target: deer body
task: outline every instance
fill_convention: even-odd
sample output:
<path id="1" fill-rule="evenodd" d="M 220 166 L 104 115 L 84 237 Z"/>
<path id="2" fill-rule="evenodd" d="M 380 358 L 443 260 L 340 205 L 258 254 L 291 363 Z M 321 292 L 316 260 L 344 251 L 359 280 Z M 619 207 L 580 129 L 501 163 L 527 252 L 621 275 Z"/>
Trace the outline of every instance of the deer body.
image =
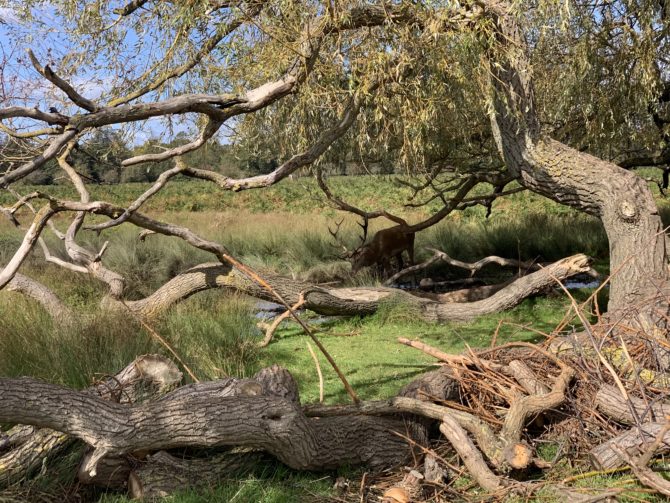
<path id="1" fill-rule="evenodd" d="M 352 273 L 354 274 L 364 267 L 371 266 L 376 264 L 379 268 L 382 275 L 385 275 L 390 268 L 390 264 L 391 258 L 397 257 L 399 270 L 402 270 L 403 266 L 402 252 L 407 251 L 409 258 L 410 264 L 414 264 L 414 243 L 415 233 L 407 230 L 405 226 L 399 225 L 394 227 L 381 230 L 375 234 L 373 238 L 369 243 L 362 246 L 351 255 L 350 260 L 352 264 Z"/>

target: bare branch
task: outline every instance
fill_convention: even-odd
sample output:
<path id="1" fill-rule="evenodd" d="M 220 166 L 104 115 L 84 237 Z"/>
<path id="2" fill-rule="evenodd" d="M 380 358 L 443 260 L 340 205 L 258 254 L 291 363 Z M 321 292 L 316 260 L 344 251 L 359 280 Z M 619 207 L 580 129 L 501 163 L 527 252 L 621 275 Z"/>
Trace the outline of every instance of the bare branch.
<path id="1" fill-rule="evenodd" d="M 183 172 L 188 169 L 181 159 L 177 159 L 176 165 L 174 168 L 167 170 L 160 175 L 152 187 L 151 187 L 140 196 L 118 217 L 106 222 L 85 227 L 88 230 L 100 231 L 119 225 L 127 220 L 134 213 L 151 197 L 163 188 L 171 178 Z"/>
<path id="2" fill-rule="evenodd" d="M 222 122 L 210 119 L 198 138 L 191 142 L 166 151 L 158 154 L 146 154 L 133 157 L 122 161 L 121 165 L 126 167 L 146 162 L 157 162 L 166 160 L 174 157 L 183 155 L 199 148 L 217 132 L 221 126 Z"/>
<path id="3" fill-rule="evenodd" d="M 364 221 L 375 218 L 384 217 L 400 225 L 408 226 L 407 222 L 402 218 L 392 214 L 384 210 L 378 210 L 369 212 L 356 207 L 348 203 L 334 195 L 328 186 L 323 176 L 323 172 L 318 166 L 315 171 L 315 177 L 320 188 L 330 202 L 337 208 L 363 217 Z"/>
<path id="4" fill-rule="evenodd" d="M 133 100 L 159 88 L 166 82 L 171 79 L 180 77 L 196 66 L 206 56 L 211 53 L 222 40 L 233 32 L 247 20 L 254 17 L 259 14 L 263 6 L 263 2 L 257 1 L 252 1 L 250 10 L 226 24 L 218 25 L 216 34 L 206 40 L 197 52 L 187 61 L 181 65 L 165 72 L 160 75 L 153 81 L 140 89 L 120 98 L 111 101 L 108 106 L 115 107 L 127 103 Z M 135 0 L 124 8 L 121 12 L 125 12 L 129 7 L 133 9 L 129 13 L 137 9 L 141 5 L 147 1 Z M 129 14 L 119 13 L 122 16 Z M 141 4 L 136 7 L 133 4 Z"/>
<path id="5" fill-rule="evenodd" d="M 132 0 L 123 7 L 114 9 L 112 12 L 122 17 L 128 16 L 133 13 L 138 9 L 148 2 L 150 0 Z"/>
<path id="6" fill-rule="evenodd" d="M 220 187 L 228 190 L 239 191 L 270 186 L 277 183 L 301 167 L 311 164 L 321 155 L 338 139 L 347 131 L 354 122 L 359 113 L 365 98 L 358 93 L 351 98 L 342 115 L 337 123 L 322 133 L 314 144 L 304 151 L 292 157 L 269 174 L 239 179 L 232 179 L 211 171 L 194 168 L 188 168 L 182 173 L 188 176 L 208 180 L 214 182 Z"/>
<path id="7" fill-rule="evenodd" d="M 14 138 L 24 139 L 33 138 L 40 136 L 49 135 L 53 135 L 62 133 L 62 128 L 46 128 L 35 130 L 23 132 L 18 132 L 0 123 L 0 131 L 2 131 Z"/>
<path id="8" fill-rule="evenodd" d="M 0 272 L 0 290 L 4 288 L 15 275 L 19 268 L 25 260 L 39 237 L 43 229 L 51 217 L 58 211 L 49 205 L 45 205 L 37 213 L 34 218 L 33 222 L 27 231 L 20 246 L 8 263 Z"/>
<path id="9" fill-rule="evenodd" d="M 52 69 L 47 65 L 43 67 L 41 65 L 31 50 L 28 48 L 27 53 L 35 69 L 43 76 L 66 94 L 70 100 L 80 107 L 91 112 L 97 111 L 100 107 L 94 102 L 84 97 L 80 94 L 67 82 L 54 73 Z"/>
<path id="10" fill-rule="evenodd" d="M 17 273 L 7 285 L 7 290 L 21 293 L 39 302 L 55 321 L 60 322 L 65 322 L 75 319 L 72 311 L 46 286 L 38 282 L 19 273 Z"/>
<path id="11" fill-rule="evenodd" d="M 76 136 L 77 131 L 73 129 L 67 129 L 63 134 L 51 140 L 48 147 L 44 151 L 44 152 L 33 159 L 12 171 L 0 176 L 0 187 L 4 188 L 10 184 L 28 175 L 43 165 L 49 160 L 55 157 L 66 144 Z"/>
<path id="12" fill-rule="evenodd" d="M 88 271 L 85 267 L 74 264 L 63 260 L 51 254 L 46 243 L 41 236 L 38 240 L 38 244 L 39 244 L 43 252 L 46 261 L 67 269 L 71 270 L 75 272 L 84 273 L 88 273 Z"/>
<path id="13" fill-rule="evenodd" d="M 42 112 L 36 108 L 32 108 L 17 106 L 11 106 L 13 107 L 0 108 L 0 119 L 15 118 L 21 117 L 26 118 L 31 118 L 52 124 L 67 125 L 69 118 L 61 113 Z"/>

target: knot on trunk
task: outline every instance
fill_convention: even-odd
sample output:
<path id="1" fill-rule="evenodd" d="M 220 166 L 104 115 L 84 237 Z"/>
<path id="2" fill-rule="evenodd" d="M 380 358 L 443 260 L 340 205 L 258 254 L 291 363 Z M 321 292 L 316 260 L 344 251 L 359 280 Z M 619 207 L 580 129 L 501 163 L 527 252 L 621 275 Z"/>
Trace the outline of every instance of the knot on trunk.
<path id="1" fill-rule="evenodd" d="M 634 223 L 638 221 L 640 216 L 636 206 L 631 200 L 624 200 L 619 203 L 617 210 L 618 215 L 624 222 L 629 223 Z"/>

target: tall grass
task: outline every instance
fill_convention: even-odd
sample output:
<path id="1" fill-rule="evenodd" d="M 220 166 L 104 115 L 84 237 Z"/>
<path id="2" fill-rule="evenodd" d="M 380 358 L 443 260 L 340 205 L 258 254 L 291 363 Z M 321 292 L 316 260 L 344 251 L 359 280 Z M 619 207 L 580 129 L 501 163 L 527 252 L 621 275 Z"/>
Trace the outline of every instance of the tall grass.
<path id="1" fill-rule="evenodd" d="M 80 313 L 81 317 L 66 326 L 57 326 L 42 309 L 15 294 L 0 297 L 0 376 L 30 376 L 75 387 L 85 387 L 99 375 L 112 375 L 142 354 L 156 353 L 171 357 L 165 348 L 125 313 L 116 314 L 104 312 Z M 228 297 L 212 294 L 206 294 L 180 306 L 159 322 L 155 323 L 154 327 L 201 379 L 213 379 L 231 375 L 249 375 L 256 371 L 259 353 L 256 344 L 260 333 L 255 326 L 255 320 L 249 303 L 236 296 Z"/>

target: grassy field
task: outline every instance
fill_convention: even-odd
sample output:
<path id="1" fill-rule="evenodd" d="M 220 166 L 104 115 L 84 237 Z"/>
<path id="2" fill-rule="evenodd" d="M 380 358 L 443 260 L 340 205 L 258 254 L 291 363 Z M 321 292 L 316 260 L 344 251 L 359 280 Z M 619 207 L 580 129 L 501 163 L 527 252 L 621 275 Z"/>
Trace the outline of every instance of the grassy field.
<path id="1" fill-rule="evenodd" d="M 319 197 L 311 179 L 282 183 L 267 190 L 238 193 L 221 192 L 194 182 L 171 183 L 145 210 L 155 218 L 187 225 L 203 236 L 224 243 L 234 255 L 256 269 L 312 280 L 334 270 L 346 271 L 348 265 L 339 259 L 326 228 L 340 217 Z M 76 387 L 84 387 L 99 375 L 112 374 L 140 354 L 166 352 L 145 330 L 126 319 L 99 312 L 99 302 L 105 291 L 99 283 L 45 263 L 36 251 L 21 271 L 51 287 L 67 304 L 80 310 L 82 318 L 66 329 L 56 326 L 39 307 L 15 294 L 0 291 L 0 376 L 29 375 Z M 569 306 L 566 297 L 556 293 L 544 298 L 529 299 L 512 311 L 484 317 L 470 323 L 429 324 L 417 321 L 415 314 L 403 306 L 386 305 L 376 315 L 364 318 L 312 320 L 322 340 L 363 400 L 387 398 L 434 363 L 429 357 L 396 342 L 397 337 L 418 338 L 447 352 L 487 346 L 498 329 L 497 343 L 515 340 L 535 341 L 554 330 Z M 200 379 L 213 379 L 229 375 L 247 376 L 274 362 L 287 367 L 298 380 L 303 404 L 318 400 L 318 379 L 305 339 L 293 323 L 286 323 L 270 346 L 260 351 L 256 344 L 262 335 L 257 323 L 255 300 L 210 290 L 186 300 L 153 324 L 156 331 L 166 338 Z M 418 259 L 431 255 L 425 247 L 438 247 L 458 259 L 473 261 L 492 253 L 511 258 L 553 260 L 581 251 L 594 257 L 600 270 L 607 271 L 608 244 L 600 223 L 533 194 L 522 193 L 495 203 L 492 217 L 484 220 L 482 208 L 471 208 L 416 236 Z M 213 258 L 172 238 L 153 236 L 141 243 L 137 238 L 138 230 L 127 225 L 98 235 L 82 232 L 80 243 L 97 247 L 110 240 L 104 263 L 128 278 L 127 298 L 143 298 L 180 271 Z M 332 495 L 333 474 L 298 474 L 278 465 L 263 469 L 241 481 L 231 481 L 207 493 L 182 495 L 170 501 L 261 501 L 265 502 L 322 501 Z M 330 181 L 334 191 L 365 208 L 385 207 L 415 222 L 436 210 L 435 205 L 411 211 L 401 205 L 408 192 L 384 178 L 358 177 Z M 38 498 L 58 487 L 59 497 L 75 499 L 78 488 L 72 481 L 65 461 L 55 460 L 33 481 L 0 493 L 0 502 L 10 501 L 14 494 Z M 93 197 L 126 204 L 148 187 L 137 184 L 96 187 Z M 21 240 L 21 233 L 0 220 L 0 264 L 7 261 Z M 322 357 L 327 403 L 347 401 L 343 388 Z M 344 223 L 344 236 L 354 244 L 357 230 L 353 218 Z M 57 197 L 74 197 L 64 186 L 39 188 Z M 61 242 L 46 235 L 52 254 L 64 255 Z M 123 501 L 114 495 L 86 494 L 90 501 Z M 433 272 L 449 277 L 463 274 L 441 269 Z M 670 216 L 669 205 L 659 202 L 663 216 Z M 4 192 L 0 192 L 0 204 L 11 204 Z M 575 291 L 576 298 L 585 299 L 589 291 Z M 67 222 L 60 217 L 55 223 L 63 230 Z M 29 222 L 29 213 L 20 214 L 21 223 Z"/>

